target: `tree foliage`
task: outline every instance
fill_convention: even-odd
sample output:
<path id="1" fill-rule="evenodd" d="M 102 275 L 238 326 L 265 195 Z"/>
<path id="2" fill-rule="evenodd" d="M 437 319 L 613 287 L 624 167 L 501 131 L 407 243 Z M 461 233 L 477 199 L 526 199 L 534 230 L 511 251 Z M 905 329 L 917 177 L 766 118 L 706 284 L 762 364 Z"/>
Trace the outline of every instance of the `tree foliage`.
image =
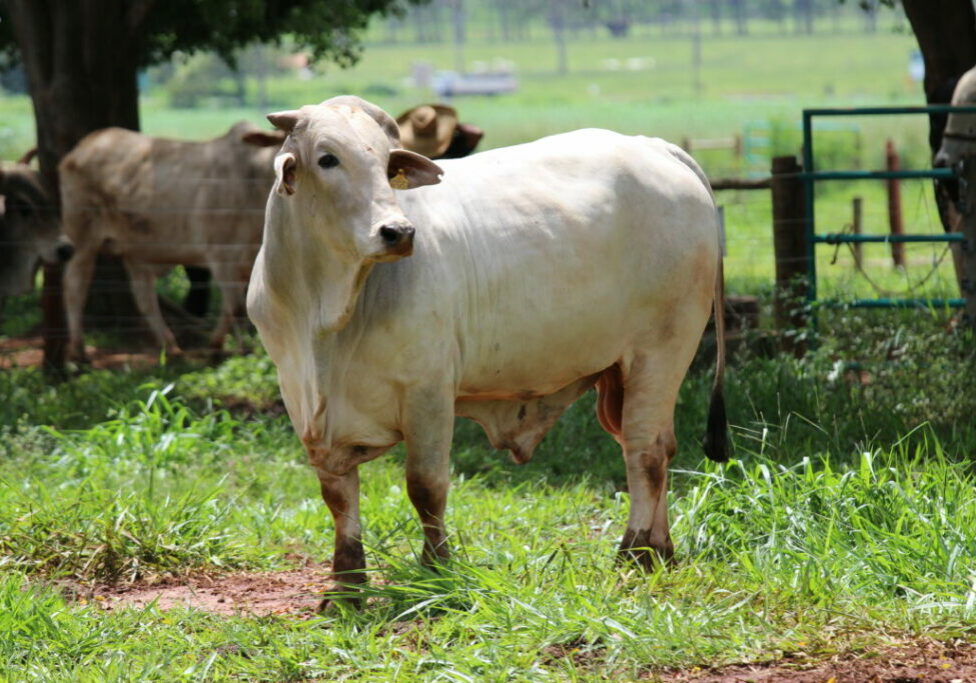
<path id="1" fill-rule="evenodd" d="M 104 21 L 117 21 L 125 25 L 130 44 L 129 55 L 138 69 L 165 61 L 178 52 L 214 51 L 232 64 L 238 49 L 254 42 L 278 43 L 283 35 L 291 36 L 295 42 L 311 50 L 315 58 L 326 58 L 345 66 L 353 63 L 359 55 L 361 47 L 359 37 L 373 15 L 402 15 L 408 5 L 423 4 L 429 0 L 343 0 L 339 1 L 307 0 L 133 0 L 126 4 L 124 16 L 113 17 L 107 10 Z M 0 47 L 8 57 L 17 57 L 17 47 L 13 27 L 4 2 L 0 7 Z M 112 5 L 95 0 L 71 0 L 88 6 Z M 64 14 L 52 5 L 50 15 L 52 24 Z M 60 4 L 60 0 L 35 0 L 40 3 Z"/>

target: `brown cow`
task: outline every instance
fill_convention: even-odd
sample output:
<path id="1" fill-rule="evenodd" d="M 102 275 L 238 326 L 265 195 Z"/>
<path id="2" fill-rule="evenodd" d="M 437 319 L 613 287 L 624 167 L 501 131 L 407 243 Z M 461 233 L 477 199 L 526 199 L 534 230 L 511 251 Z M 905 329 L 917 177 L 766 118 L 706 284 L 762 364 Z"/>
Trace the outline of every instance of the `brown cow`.
<path id="1" fill-rule="evenodd" d="M 283 137 L 280 133 L 266 132 L 247 122 L 239 122 L 220 138 L 202 142 L 162 139 L 119 128 L 102 129 L 85 137 L 62 161 L 59 167 L 64 227 L 77 249 L 64 276 L 65 304 L 69 330 L 69 357 L 84 360 L 82 314 L 97 255 L 102 246 L 123 259 L 139 311 L 144 315 L 157 343 L 169 352 L 180 352 L 174 336 L 163 320 L 155 290 L 156 278 L 174 265 L 209 267 L 222 292 L 221 318 L 211 337 L 211 345 L 219 349 L 244 305 L 244 294 L 253 261 L 261 242 L 264 205 L 273 179 L 272 158 Z"/>

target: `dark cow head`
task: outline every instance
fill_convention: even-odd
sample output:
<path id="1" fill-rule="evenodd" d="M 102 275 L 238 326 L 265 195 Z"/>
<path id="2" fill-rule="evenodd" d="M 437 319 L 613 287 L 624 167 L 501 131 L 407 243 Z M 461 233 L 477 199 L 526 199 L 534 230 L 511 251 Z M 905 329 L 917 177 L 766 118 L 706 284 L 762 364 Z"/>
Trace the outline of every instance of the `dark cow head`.
<path id="1" fill-rule="evenodd" d="M 51 263 L 67 261 L 75 251 L 70 241 L 62 232 L 55 205 L 43 188 L 36 172 L 21 163 L 0 168 L 0 295 L 13 295 L 29 292 L 33 285 L 33 278 L 39 261 Z"/>

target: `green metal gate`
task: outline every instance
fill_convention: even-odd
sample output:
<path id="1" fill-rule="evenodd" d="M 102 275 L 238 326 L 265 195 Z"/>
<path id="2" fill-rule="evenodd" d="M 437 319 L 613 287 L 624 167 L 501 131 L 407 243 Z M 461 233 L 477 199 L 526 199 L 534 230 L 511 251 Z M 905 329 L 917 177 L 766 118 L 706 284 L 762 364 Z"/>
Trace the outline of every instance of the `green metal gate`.
<path id="1" fill-rule="evenodd" d="M 965 242 L 963 233 L 885 235 L 821 234 L 815 230 L 815 182 L 833 180 L 940 178 L 949 179 L 957 177 L 953 169 L 939 168 L 920 170 L 874 171 L 819 171 L 814 168 L 813 121 L 814 117 L 831 117 L 947 113 L 953 112 L 976 113 L 976 106 L 933 105 L 921 107 L 818 108 L 803 110 L 803 172 L 799 175 L 804 184 L 806 245 L 809 274 L 807 290 L 807 304 L 813 312 L 817 304 L 817 279 L 816 248 L 817 244 L 923 242 Z M 935 298 L 922 298 L 904 299 L 878 298 L 874 299 L 856 299 L 852 301 L 820 300 L 819 306 L 842 305 L 865 308 L 922 307 L 963 307 L 966 299 L 960 298 L 941 299 Z"/>

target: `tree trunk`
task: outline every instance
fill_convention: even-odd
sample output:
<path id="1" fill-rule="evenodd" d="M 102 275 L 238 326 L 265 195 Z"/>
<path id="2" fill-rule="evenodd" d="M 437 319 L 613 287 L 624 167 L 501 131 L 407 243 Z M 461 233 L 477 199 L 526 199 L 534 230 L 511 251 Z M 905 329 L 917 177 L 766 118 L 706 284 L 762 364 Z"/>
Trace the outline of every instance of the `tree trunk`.
<path id="1" fill-rule="evenodd" d="M 717 0 L 710 0 L 709 7 L 712 24 L 712 34 L 718 36 L 722 34 L 722 20 L 721 3 Z"/>
<path id="2" fill-rule="evenodd" d="M 798 34 L 805 34 L 809 35 L 813 33 L 813 13 L 812 0 L 794 0 L 793 6 L 794 12 L 794 32 Z"/>
<path id="3" fill-rule="evenodd" d="M 945 104 L 950 102 L 955 83 L 962 74 L 976 64 L 976 20 L 972 0 L 940 0 L 936 3 L 929 0 L 903 0 L 903 8 L 918 42 L 925 68 L 924 88 L 927 102 L 931 104 Z M 946 123 L 946 115 L 934 114 L 930 116 L 930 146 L 933 156 L 941 145 L 942 136 Z"/>
<path id="4" fill-rule="evenodd" d="M 976 13 L 971 0 L 941 0 L 937 4 L 927 0 L 903 0 L 903 6 L 919 45 L 925 68 L 924 87 L 927 103 L 932 104 L 950 103 L 956 80 L 976 63 Z M 935 180 L 934 192 L 940 220 L 946 232 L 953 232 L 960 223 L 961 217 L 952 199 L 959 189 L 951 186 L 954 181 Z M 947 119 L 945 114 L 931 114 L 929 142 L 933 158 L 940 148 Z M 963 285 L 964 272 L 960 249 L 953 245 L 954 265 L 961 292 L 966 295 Z"/>
<path id="5" fill-rule="evenodd" d="M 57 0 L 3 0 L 26 72 L 36 119 L 38 157 L 42 179 L 55 201 L 59 198 L 57 164 L 89 132 L 109 126 L 117 126 L 139 130 L 136 54 L 134 48 L 138 29 L 153 0 L 74 0 L 68 3 Z M 100 296 L 90 295 L 89 302 L 98 303 L 113 317 L 116 326 L 139 318 L 125 279 L 111 282 Z M 52 340 L 61 339 L 61 343 L 45 344 L 45 366 L 56 372 L 63 371 L 65 355 L 63 302 L 48 288 L 45 316 L 56 329 L 59 319 L 61 330 L 51 329 Z M 106 283 L 101 267 L 94 276 L 94 281 Z"/>
<path id="6" fill-rule="evenodd" d="M 451 0 L 452 19 L 455 71 L 462 73 L 466 72 L 464 53 L 464 46 L 466 41 L 465 26 L 465 13 L 463 0 Z"/>
<path id="7" fill-rule="evenodd" d="M 732 0 L 731 4 L 736 27 L 736 31 L 737 35 L 743 36 L 748 34 L 748 19 L 744 2 L 744 0 Z"/>
<path id="8" fill-rule="evenodd" d="M 871 34 L 876 33 L 877 27 L 877 13 L 878 11 L 877 0 L 865 0 L 861 6 L 861 8 L 864 14 L 864 29 L 866 33 Z"/>
<path id="9" fill-rule="evenodd" d="M 568 60 L 565 30 L 566 21 L 563 0 L 549 0 L 549 23 L 552 30 L 557 50 L 557 74 L 564 75 L 568 73 Z"/>

